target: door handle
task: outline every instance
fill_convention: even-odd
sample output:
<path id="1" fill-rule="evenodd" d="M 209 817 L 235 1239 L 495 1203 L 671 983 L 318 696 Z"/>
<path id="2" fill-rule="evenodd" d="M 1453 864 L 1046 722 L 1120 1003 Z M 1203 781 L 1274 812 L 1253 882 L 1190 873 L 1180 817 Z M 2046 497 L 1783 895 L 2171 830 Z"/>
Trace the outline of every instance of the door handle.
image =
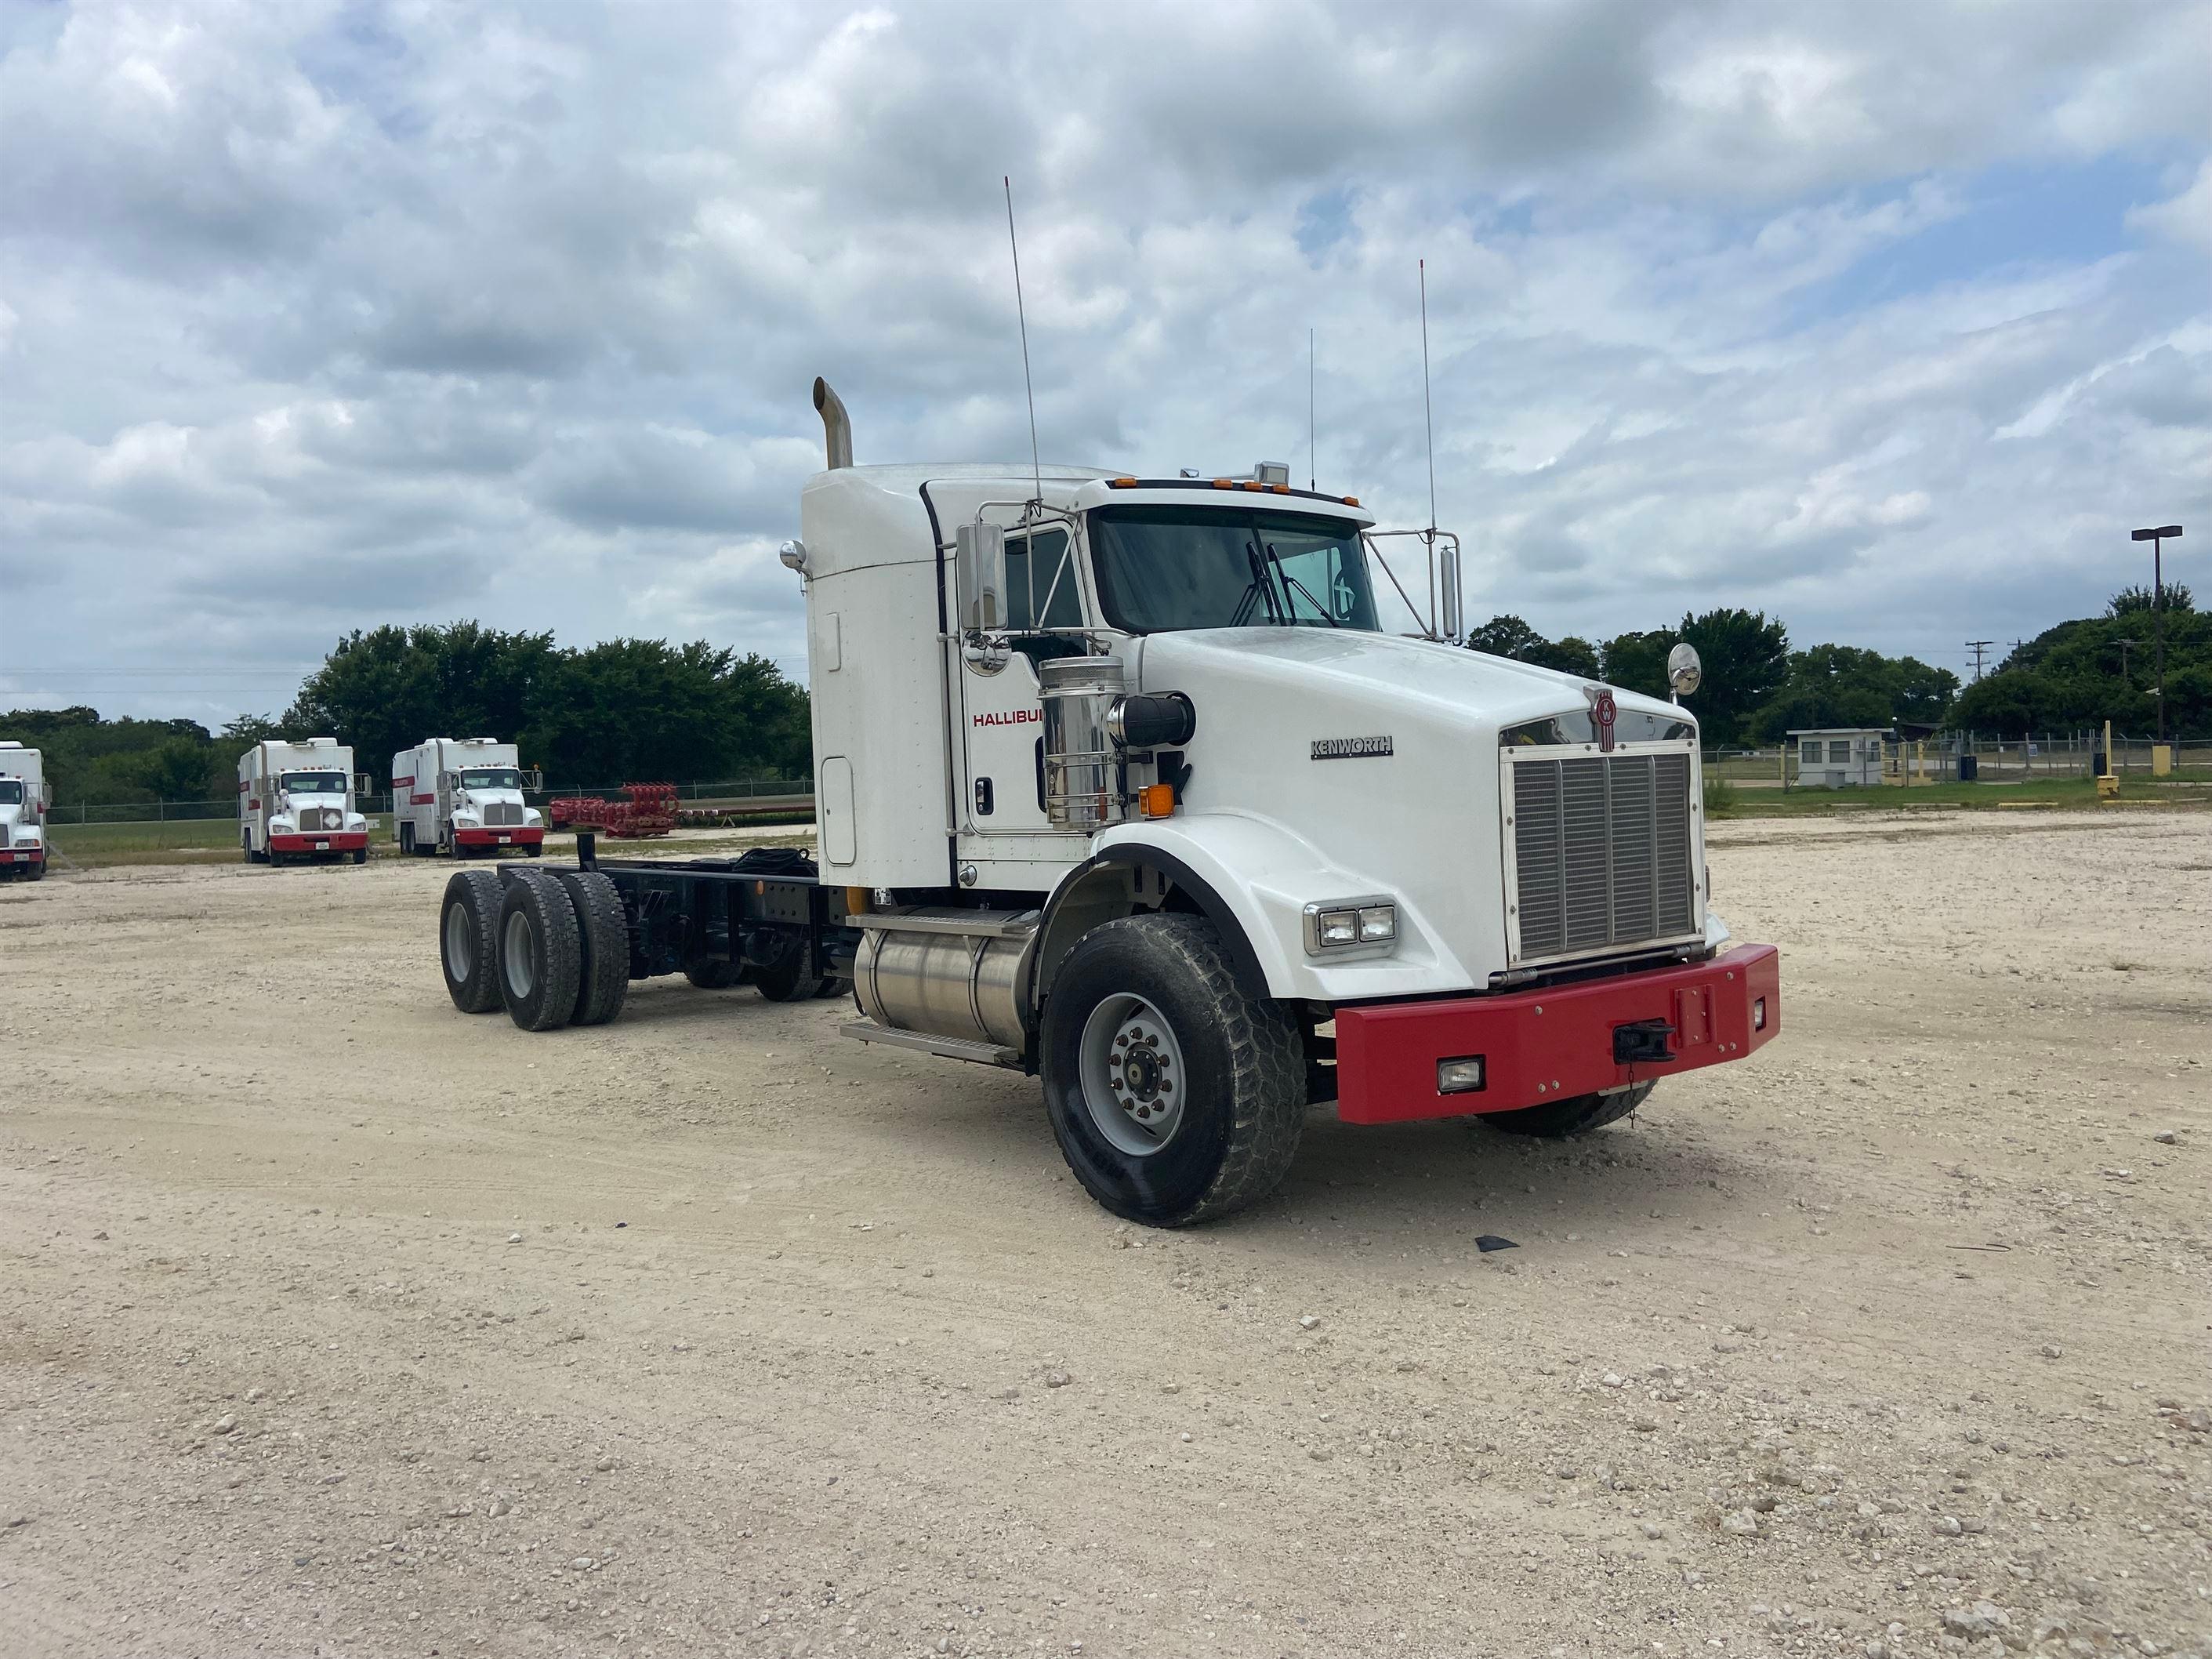
<path id="1" fill-rule="evenodd" d="M 978 777 L 974 783 L 975 810 L 977 816 L 989 816 L 994 812 L 994 797 L 993 780 L 988 777 Z"/>

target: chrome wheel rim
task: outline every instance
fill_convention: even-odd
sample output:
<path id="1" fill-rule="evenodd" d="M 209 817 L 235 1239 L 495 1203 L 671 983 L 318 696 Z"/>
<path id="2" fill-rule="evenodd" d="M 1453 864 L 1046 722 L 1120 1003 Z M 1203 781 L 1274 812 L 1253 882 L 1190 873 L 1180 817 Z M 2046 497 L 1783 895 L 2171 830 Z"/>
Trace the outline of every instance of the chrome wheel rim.
<path id="1" fill-rule="evenodd" d="M 1188 1075 L 1176 1032 L 1152 1006 L 1135 995 L 1118 994 L 1104 998 L 1090 1013 L 1081 1037 L 1079 1073 L 1085 1106 L 1096 1129 L 1116 1149 L 1133 1157 L 1146 1157 L 1159 1152 L 1172 1141 L 1184 1117 Z"/>
<path id="2" fill-rule="evenodd" d="M 519 911 L 509 917 L 505 927 L 502 959 L 508 987 L 517 999 L 527 999 L 535 986 L 533 934 L 527 915 Z"/>
<path id="3" fill-rule="evenodd" d="M 464 904 L 455 903 L 448 908 L 444 933 L 448 975 L 457 982 L 465 983 L 472 975 L 474 933 L 471 920 Z"/>

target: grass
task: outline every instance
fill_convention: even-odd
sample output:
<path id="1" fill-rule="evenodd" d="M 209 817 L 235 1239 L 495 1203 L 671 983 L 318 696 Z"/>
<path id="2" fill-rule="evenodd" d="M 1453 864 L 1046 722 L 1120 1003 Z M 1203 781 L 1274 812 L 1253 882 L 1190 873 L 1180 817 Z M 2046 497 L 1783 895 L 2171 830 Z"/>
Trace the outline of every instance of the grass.
<path id="1" fill-rule="evenodd" d="M 1728 791 L 1732 798 L 1724 811 L 1715 811 L 1711 799 L 1712 782 L 1708 782 L 1708 818 L 1787 817 L 1836 815 L 1856 811 L 1940 809 L 1951 810 L 1996 810 L 2006 808 L 2093 809 L 2099 805 L 2094 780 L 2065 777 L 2011 784 L 1975 782 L 1829 789 L 1805 788 Z M 2124 779 L 2121 792 L 2124 801 L 2187 805 L 2212 799 L 2212 793 L 2200 787 L 2154 788 L 2148 779 Z"/>

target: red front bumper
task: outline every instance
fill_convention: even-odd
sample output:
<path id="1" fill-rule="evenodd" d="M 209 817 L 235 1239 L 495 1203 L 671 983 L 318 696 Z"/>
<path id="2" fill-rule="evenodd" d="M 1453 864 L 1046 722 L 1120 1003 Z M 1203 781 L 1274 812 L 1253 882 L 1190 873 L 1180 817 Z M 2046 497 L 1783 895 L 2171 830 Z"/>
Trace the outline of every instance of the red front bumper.
<path id="1" fill-rule="evenodd" d="M 10 865 L 17 863 L 38 863 L 45 861 L 45 851 L 43 846 L 0 851 L 0 865 Z"/>
<path id="2" fill-rule="evenodd" d="M 1336 1010 L 1339 1115 L 1344 1121 L 1376 1123 L 1510 1110 L 1738 1060 L 1761 1046 L 1781 1029 L 1778 951 L 1773 945 L 1745 944 L 1705 962 L 1511 994 L 1420 1002 L 1345 1006 Z M 1613 1060 L 1614 1028 L 1654 1020 L 1676 1028 L 1666 1042 L 1672 1059 L 1625 1066 Z M 1437 1088 L 1438 1061 L 1477 1056 L 1484 1059 L 1484 1087 L 1446 1095 Z"/>
<path id="3" fill-rule="evenodd" d="M 453 841 L 459 847 L 526 846 L 542 845 L 545 832 L 542 827 L 456 829 L 453 831 Z"/>
<path id="4" fill-rule="evenodd" d="M 269 836 L 269 850 L 273 853 L 288 854 L 350 852 L 365 848 L 368 842 L 366 830 L 293 833 L 273 834 Z"/>

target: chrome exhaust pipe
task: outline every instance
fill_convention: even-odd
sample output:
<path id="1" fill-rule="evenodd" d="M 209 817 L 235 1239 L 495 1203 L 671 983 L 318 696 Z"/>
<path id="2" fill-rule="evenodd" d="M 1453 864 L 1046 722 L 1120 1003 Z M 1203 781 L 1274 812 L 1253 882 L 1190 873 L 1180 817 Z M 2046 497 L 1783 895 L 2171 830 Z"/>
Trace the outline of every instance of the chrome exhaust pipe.
<path id="1" fill-rule="evenodd" d="M 824 379 L 817 377 L 813 384 L 812 402 L 824 425 L 828 469 L 834 470 L 853 466 L 850 422 L 843 404 Z"/>

